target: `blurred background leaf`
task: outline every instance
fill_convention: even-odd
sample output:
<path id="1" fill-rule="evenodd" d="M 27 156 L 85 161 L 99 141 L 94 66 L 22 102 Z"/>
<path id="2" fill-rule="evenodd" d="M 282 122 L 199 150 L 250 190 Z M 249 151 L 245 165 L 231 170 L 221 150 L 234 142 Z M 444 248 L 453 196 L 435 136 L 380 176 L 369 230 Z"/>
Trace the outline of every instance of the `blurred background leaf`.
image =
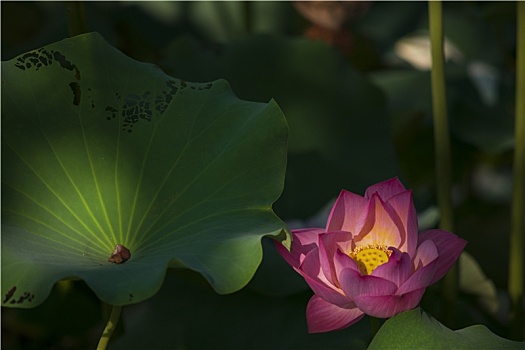
<path id="1" fill-rule="evenodd" d="M 160 64 L 168 73 L 190 81 L 208 81 L 223 77 L 228 80 L 240 98 L 256 101 L 264 101 L 274 97 L 286 116 L 290 130 L 288 166 L 284 193 L 275 206 L 277 214 L 285 218 L 306 218 L 314 214 L 324 203 L 336 196 L 342 188 L 362 192 L 369 184 L 399 174 L 394 149 L 390 137 L 384 94 L 365 77 L 346 63 L 334 49 L 320 42 L 314 42 L 304 39 L 290 39 L 269 35 L 251 35 L 224 45 L 219 54 L 203 48 L 190 38 L 179 39 L 168 47 Z M 194 61 L 207 63 L 201 66 L 194 65 Z"/>

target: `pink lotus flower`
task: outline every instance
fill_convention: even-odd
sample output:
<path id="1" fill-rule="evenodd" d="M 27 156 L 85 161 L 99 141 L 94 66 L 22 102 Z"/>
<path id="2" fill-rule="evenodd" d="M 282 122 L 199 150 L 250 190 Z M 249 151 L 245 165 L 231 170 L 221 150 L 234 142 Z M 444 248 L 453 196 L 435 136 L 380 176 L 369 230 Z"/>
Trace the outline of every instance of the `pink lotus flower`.
<path id="1" fill-rule="evenodd" d="M 306 312 L 309 332 L 313 333 L 337 330 L 350 326 L 361 319 L 365 314 L 380 318 L 389 318 L 401 312 L 415 308 L 419 304 L 426 287 L 441 279 L 451 267 L 465 247 L 466 241 L 447 231 L 435 229 L 418 234 L 417 214 L 413 204 L 411 191 L 405 189 L 398 179 L 394 178 L 369 187 L 363 197 L 343 190 L 334 204 L 325 229 L 313 228 L 294 230 L 291 252 L 277 242 L 277 249 L 284 258 L 306 281 L 315 293 L 308 303 Z"/>

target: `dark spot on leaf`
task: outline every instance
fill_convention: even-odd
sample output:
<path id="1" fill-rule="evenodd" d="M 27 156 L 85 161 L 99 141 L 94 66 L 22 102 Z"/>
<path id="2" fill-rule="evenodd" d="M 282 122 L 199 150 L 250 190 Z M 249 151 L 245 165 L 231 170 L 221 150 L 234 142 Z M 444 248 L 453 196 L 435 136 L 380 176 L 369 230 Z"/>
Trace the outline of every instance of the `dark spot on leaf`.
<path id="1" fill-rule="evenodd" d="M 24 292 L 22 296 L 20 296 L 18 300 L 15 302 L 18 304 L 20 304 L 27 300 L 29 301 L 33 300 L 31 298 L 31 293 L 27 292 Z M 10 303 L 13 304 L 13 302 Z"/>
<path id="2" fill-rule="evenodd" d="M 129 293 L 129 300 L 131 301 L 133 298 L 134 297 L 133 294 Z"/>
<path id="3" fill-rule="evenodd" d="M 110 105 L 106 106 L 105 111 L 110 113 L 106 118 L 109 121 L 120 115 L 121 119 L 121 131 L 131 133 L 134 127 L 142 121 L 152 121 L 156 111 L 158 115 L 165 112 L 169 104 L 173 101 L 174 97 L 178 90 L 180 84 L 174 80 L 169 80 L 165 83 L 168 89 L 162 90 L 154 96 L 150 91 L 146 91 L 142 94 L 131 93 L 124 96 L 122 105 L 118 108 Z M 115 92 L 115 98 L 120 101 L 122 97 L 119 92 Z"/>
<path id="4" fill-rule="evenodd" d="M 108 119 L 106 120 L 110 120 L 116 118 L 118 110 L 113 107 L 109 106 L 108 105 L 105 109 L 106 112 L 110 112 L 112 114 L 106 118 Z"/>
<path id="5" fill-rule="evenodd" d="M 176 85 L 177 84 L 174 80 L 170 80 L 166 82 L 166 86 L 170 89 L 162 91 L 156 96 L 155 101 L 155 110 L 162 114 L 167 108 L 169 104 L 173 99 L 178 89 Z"/>
<path id="6" fill-rule="evenodd" d="M 43 55 L 42 48 L 38 52 L 34 51 L 33 52 L 29 52 L 17 58 L 18 63 L 15 64 L 16 67 L 23 70 L 33 68 L 37 70 L 43 66 L 46 66 L 52 63 L 51 57 Z"/>
<path id="7" fill-rule="evenodd" d="M 54 59 L 59 62 L 59 63 L 61 67 L 72 71 L 74 70 L 76 79 L 79 80 L 81 79 L 79 70 L 76 66 L 66 59 L 66 57 L 59 52 L 54 50 L 53 55 Z"/>
<path id="8" fill-rule="evenodd" d="M 111 262 L 116 264 L 120 264 L 130 259 L 131 255 L 130 251 L 124 246 L 120 244 L 117 244 L 113 252 L 107 262 Z"/>
<path id="9" fill-rule="evenodd" d="M 37 72 L 40 68 L 52 65 L 55 61 L 59 63 L 61 67 L 74 72 L 76 80 L 81 80 L 80 71 L 76 65 L 71 63 L 64 55 L 59 52 L 53 50 L 49 51 L 43 48 L 41 48 L 36 51 L 28 52 L 17 58 L 17 62 L 14 66 L 23 70 L 30 69 L 34 68 Z"/>
<path id="10" fill-rule="evenodd" d="M 29 52 L 25 54 L 24 54 L 23 58 L 25 59 L 29 59 L 29 60 L 38 58 L 39 54 L 36 52 Z"/>
<path id="11" fill-rule="evenodd" d="M 11 298 L 15 292 L 17 288 L 18 287 L 14 286 L 6 293 L 3 303 L 7 303 Z"/>
<path id="12" fill-rule="evenodd" d="M 41 55 L 45 56 L 48 60 L 52 60 L 52 54 L 43 48 L 41 48 L 38 51 Z"/>
<path id="13" fill-rule="evenodd" d="M 39 68 L 38 63 L 39 65 L 39 61 L 38 58 L 30 57 L 29 60 L 30 62 L 38 68 Z"/>
<path id="14" fill-rule="evenodd" d="M 121 130 L 131 132 L 132 126 L 142 120 L 151 121 L 152 116 L 152 112 L 150 108 L 150 98 L 151 92 L 147 91 L 140 96 L 135 94 L 128 94 L 125 98 L 125 102 L 122 107 L 122 120 L 123 124 Z"/>
<path id="15" fill-rule="evenodd" d="M 177 90 L 176 82 L 174 80 L 170 80 L 166 82 L 166 84 L 171 90 L 170 89 L 170 94 L 175 94 Z"/>
<path id="16" fill-rule="evenodd" d="M 80 85 L 76 82 L 71 82 L 69 85 L 74 95 L 73 104 L 77 106 L 80 104 L 81 98 L 81 94 Z"/>
<path id="17" fill-rule="evenodd" d="M 47 66 L 48 64 L 48 59 L 46 57 L 42 56 L 40 56 L 39 59 L 41 63 Z"/>

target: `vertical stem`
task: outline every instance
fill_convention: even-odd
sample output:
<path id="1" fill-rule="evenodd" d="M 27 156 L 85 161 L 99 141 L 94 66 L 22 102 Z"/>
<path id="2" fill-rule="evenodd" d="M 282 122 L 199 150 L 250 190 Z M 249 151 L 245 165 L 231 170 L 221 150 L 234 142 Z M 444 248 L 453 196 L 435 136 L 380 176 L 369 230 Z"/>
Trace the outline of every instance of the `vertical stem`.
<path id="1" fill-rule="evenodd" d="M 381 327 L 381 321 L 380 319 L 375 317 L 369 316 L 370 320 L 370 322 L 372 338 L 373 339 Z"/>
<path id="2" fill-rule="evenodd" d="M 453 231 L 453 209 L 451 193 L 452 186 L 451 165 L 451 154 L 447 115 L 444 59 L 442 2 L 430 0 L 428 4 L 432 63 L 431 76 L 433 109 L 436 177 L 438 201 L 440 212 L 440 228 L 449 231 Z M 444 315 L 443 322 L 452 327 L 455 317 L 455 306 L 457 295 L 457 287 L 458 271 L 456 263 L 446 275 L 442 283 L 442 293 L 445 300 Z"/>
<path id="3" fill-rule="evenodd" d="M 66 6 L 68 22 L 69 35 L 71 37 L 88 32 L 88 30 L 83 1 L 66 1 Z"/>
<path id="4" fill-rule="evenodd" d="M 112 306 L 111 313 L 105 328 L 97 346 L 97 350 L 105 350 L 118 323 L 120 316 L 122 306 Z"/>
<path id="5" fill-rule="evenodd" d="M 249 1 L 244 1 L 243 4 L 244 13 L 245 27 L 246 33 L 248 34 L 251 32 L 252 28 L 252 14 L 253 4 Z"/>
<path id="6" fill-rule="evenodd" d="M 523 252 L 525 229 L 524 217 L 525 213 L 524 199 L 525 195 L 525 82 L 525 2 L 518 1 L 516 5 L 517 7 L 517 45 L 516 68 L 516 93 L 515 126 L 515 142 L 513 164 L 513 187 L 511 217 L 511 227 L 509 261 L 509 276 L 508 287 L 511 300 L 512 311 L 511 314 L 511 337 L 517 340 L 522 340 L 524 336 L 524 319 L 522 302 L 524 297 L 524 259 Z"/>

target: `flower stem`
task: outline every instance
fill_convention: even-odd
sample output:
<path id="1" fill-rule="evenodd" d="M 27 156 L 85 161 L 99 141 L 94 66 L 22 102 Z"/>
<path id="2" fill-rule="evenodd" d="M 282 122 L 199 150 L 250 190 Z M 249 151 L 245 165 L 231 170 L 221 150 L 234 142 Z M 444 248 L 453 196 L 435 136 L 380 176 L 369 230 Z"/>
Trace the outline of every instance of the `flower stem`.
<path id="1" fill-rule="evenodd" d="M 510 249 L 509 254 L 509 274 L 508 287 L 511 300 L 512 311 L 511 316 L 511 337 L 517 340 L 523 340 L 524 318 L 522 303 L 524 295 L 524 271 L 523 267 L 524 263 L 523 249 L 525 230 L 524 216 L 525 208 L 524 202 L 525 192 L 525 79 L 525 2 L 518 1 L 516 5 L 517 7 L 517 45 L 516 68 L 516 93 L 515 126 L 515 141 L 513 165 L 513 193 L 512 198 L 511 221 Z"/>
<path id="2" fill-rule="evenodd" d="M 372 338 L 374 338 L 381 326 L 381 320 L 375 317 L 369 316 L 370 320 L 370 322 Z"/>
<path id="3" fill-rule="evenodd" d="M 105 350 L 118 323 L 120 316 L 122 306 L 112 306 L 111 313 L 105 328 L 97 346 L 97 350 Z"/>
<path id="4" fill-rule="evenodd" d="M 252 14 L 253 6 L 251 2 L 249 1 L 244 1 L 243 4 L 244 15 L 245 25 L 245 29 L 247 34 L 251 33 L 252 27 Z"/>
<path id="5" fill-rule="evenodd" d="M 440 211 L 440 228 L 449 231 L 453 231 L 453 209 L 451 191 L 452 187 L 451 164 L 451 155 L 448 125 L 445 80 L 444 55 L 443 43 L 444 39 L 443 28 L 442 1 L 430 1 L 428 3 L 432 63 L 431 76 L 433 109 L 436 177 L 438 206 Z M 457 285 L 458 273 L 456 264 L 449 270 L 442 283 L 442 292 L 445 302 L 443 322 L 449 326 L 453 326 L 455 315 L 455 307 L 457 296 Z"/>
<path id="6" fill-rule="evenodd" d="M 70 37 L 71 37 L 88 32 L 88 28 L 85 14 L 84 5 L 84 1 L 67 1 L 66 5 L 68 24 L 69 33 Z"/>

